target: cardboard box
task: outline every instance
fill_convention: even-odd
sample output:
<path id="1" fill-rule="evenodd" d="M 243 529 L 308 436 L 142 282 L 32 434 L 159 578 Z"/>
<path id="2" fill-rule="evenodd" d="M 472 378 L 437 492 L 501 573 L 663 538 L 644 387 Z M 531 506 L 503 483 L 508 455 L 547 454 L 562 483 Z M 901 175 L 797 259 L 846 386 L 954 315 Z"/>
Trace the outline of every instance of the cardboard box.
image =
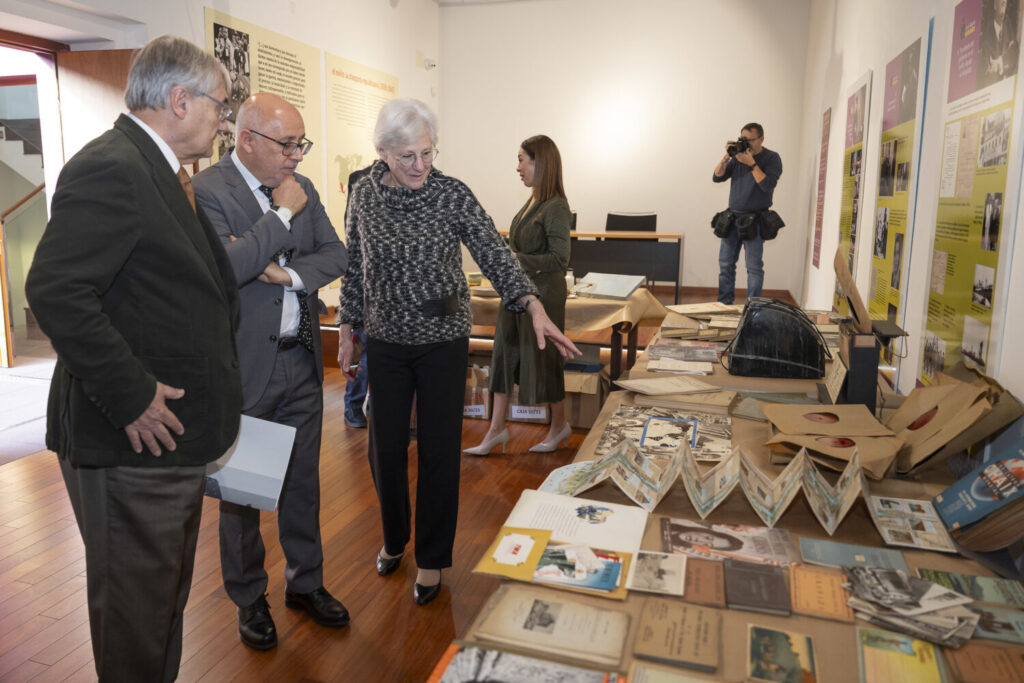
<path id="1" fill-rule="evenodd" d="M 490 420 L 491 414 L 491 395 L 489 389 L 489 366 L 482 367 L 474 365 L 467 368 L 464 408 L 464 417 L 475 419 Z"/>
<path id="2" fill-rule="evenodd" d="M 581 372 L 566 370 L 564 374 L 566 395 L 566 418 L 573 428 L 591 429 L 608 395 L 610 388 L 610 381 L 607 365 L 599 372 Z"/>
<path id="3" fill-rule="evenodd" d="M 550 420 L 549 408 L 548 404 L 531 405 L 527 404 L 520 404 L 518 395 L 519 388 L 516 384 L 510 397 L 506 413 L 506 421 L 524 422 L 540 424 L 548 424 Z"/>

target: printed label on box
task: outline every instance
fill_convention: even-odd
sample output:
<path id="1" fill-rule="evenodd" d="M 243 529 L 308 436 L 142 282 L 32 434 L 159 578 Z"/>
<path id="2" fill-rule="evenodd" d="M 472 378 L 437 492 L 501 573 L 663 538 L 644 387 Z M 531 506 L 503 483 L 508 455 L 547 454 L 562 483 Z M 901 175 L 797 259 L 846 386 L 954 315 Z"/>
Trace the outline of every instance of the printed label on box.
<path id="1" fill-rule="evenodd" d="M 512 418 L 525 419 L 542 419 L 546 418 L 547 406 L 516 405 L 511 405 L 511 414 Z"/>
<path id="2" fill-rule="evenodd" d="M 486 405 L 481 404 L 477 405 L 464 405 L 464 416 L 475 416 L 482 417 L 486 415 Z"/>

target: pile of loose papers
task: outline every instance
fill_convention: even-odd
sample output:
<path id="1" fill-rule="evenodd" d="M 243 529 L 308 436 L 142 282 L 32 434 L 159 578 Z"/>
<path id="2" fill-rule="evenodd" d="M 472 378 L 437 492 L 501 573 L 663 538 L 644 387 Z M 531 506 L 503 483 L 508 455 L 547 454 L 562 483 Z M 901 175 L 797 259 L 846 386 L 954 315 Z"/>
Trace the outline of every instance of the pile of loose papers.
<path id="1" fill-rule="evenodd" d="M 854 610 L 857 617 L 883 627 L 913 636 L 946 647 L 957 648 L 972 637 L 980 616 L 964 607 L 972 599 L 930 581 L 909 576 L 901 570 L 858 566 L 843 567 L 851 595 L 847 603 Z"/>

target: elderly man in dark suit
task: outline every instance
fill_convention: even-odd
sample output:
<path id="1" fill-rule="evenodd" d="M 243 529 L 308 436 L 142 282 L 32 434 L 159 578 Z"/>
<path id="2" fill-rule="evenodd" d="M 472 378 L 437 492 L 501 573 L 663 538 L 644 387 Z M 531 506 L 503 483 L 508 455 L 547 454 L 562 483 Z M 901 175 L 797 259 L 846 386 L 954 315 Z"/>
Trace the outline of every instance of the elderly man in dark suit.
<path id="1" fill-rule="evenodd" d="M 32 311 L 58 354 L 47 412 L 47 447 L 56 451 L 85 547 L 89 613 L 95 665 L 100 681 L 173 681 L 178 673 L 182 644 L 182 617 L 191 582 L 203 497 L 205 464 L 222 455 L 237 436 L 242 394 L 233 331 L 239 315 L 237 285 L 225 251 L 203 212 L 195 207 L 185 166 L 210 155 L 217 131 L 225 129 L 227 73 L 214 58 L 183 39 L 167 36 L 153 40 L 138 53 L 131 68 L 124 100 L 131 114 L 119 116 L 113 128 L 87 145 L 63 167 L 53 198 L 50 221 L 39 244 L 25 286 Z"/>
<path id="2" fill-rule="evenodd" d="M 305 610 L 320 626 L 343 627 L 350 621 L 348 611 L 323 586 L 323 559 L 319 521 L 319 462 L 323 401 L 323 370 L 319 330 L 317 290 L 343 275 L 348 261 L 345 247 L 340 241 L 310 180 L 296 173 L 296 167 L 310 148 L 301 114 L 289 103 L 274 94 L 258 93 L 245 100 L 236 119 L 237 145 L 233 152 L 194 178 L 197 201 L 209 216 L 225 246 L 240 287 L 242 321 L 238 332 L 245 414 L 296 427 L 296 438 L 279 504 L 277 529 L 286 561 L 285 606 Z M 222 501 L 220 508 L 220 539 L 222 572 L 228 596 L 237 604 L 241 641 L 256 650 L 274 648 L 278 638 L 265 595 L 268 582 L 258 510 Z"/>

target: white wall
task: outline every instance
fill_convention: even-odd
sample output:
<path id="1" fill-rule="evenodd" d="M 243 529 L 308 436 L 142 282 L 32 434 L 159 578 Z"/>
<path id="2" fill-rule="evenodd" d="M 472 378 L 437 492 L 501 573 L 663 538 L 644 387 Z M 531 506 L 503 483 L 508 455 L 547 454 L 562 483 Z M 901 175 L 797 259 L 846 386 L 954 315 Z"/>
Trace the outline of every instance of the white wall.
<path id="1" fill-rule="evenodd" d="M 928 18 L 935 17 L 925 107 L 915 224 L 909 267 L 905 274 L 906 290 L 903 326 L 909 334 L 908 355 L 902 362 L 898 386 L 903 393 L 912 389 L 920 372 L 936 214 L 943 129 L 943 105 L 948 77 L 955 0 L 921 0 L 895 3 L 888 0 L 823 0 L 812 4 L 803 113 L 803 172 L 797 182 L 813 193 L 822 112 L 832 106 L 832 133 L 830 139 L 820 269 L 815 269 L 807 258 L 805 305 L 812 308 L 829 308 L 836 279 L 830 265 L 838 242 L 838 226 L 841 197 L 846 98 L 850 86 L 869 69 L 874 70 L 868 136 L 864 160 L 866 168 L 862 217 L 873 217 L 880 149 L 882 101 L 881 96 L 885 65 L 916 38 L 926 35 Z M 1018 396 L 1024 396 L 1024 355 L 1016 351 L 1024 332 L 1020 311 L 1024 310 L 1024 277 L 1011 263 L 1024 263 L 1024 240 L 1014 239 L 1022 220 L 1019 209 L 1014 223 L 1011 209 L 1004 210 L 1004 256 L 998 277 L 1008 295 L 995 305 L 994 318 L 1002 318 L 1001 339 L 996 340 L 987 371 Z M 862 220 L 859 233 L 857 283 L 863 297 L 869 290 L 871 220 Z M 1019 182 L 1020 159 L 1011 162 L 1007 196 L 1015 192 Z M 813 234 L 813 213 L 808 218 L 808 244 Z M 1014 126 L 1021 126 L 1023 113 L 1018 105 Z"/>
<path id="2" fill-rule="evenodd" d="M 810 3 L 785 0 L 708 2 L 704 0 L 537 0 L 530 2 L 445 6 L 441 8 L 441 130 L 439 168 L 467 182 L 500 227 L 506 227 L 528 196 L 515 173 L 517 146 L 527 137 L 541 132 L 554 138 L 562 153 L 567 195 L 583 231 L 603 230 L 607 211 L 656 211 L 659 232 L 685 232 L 684 285 L 717 287 L 719 240 L 710 232 L 710 217 L 728 204 L 728 184 L 713 185 L 712 170 L 722 156 L 725 140 L 737 137 L 743 124 L 758 120 L 766 129 L 765 145 L 781 153 L 785 169 L 775 194 L 775 208 L 789 224 L 765 250 L 766 288 L 797 291 L 802 278 L 807 204 L 797 182 L 801 160 L 803 85 Z M 746 286 L 741 257 L 737 286 Z"/>

